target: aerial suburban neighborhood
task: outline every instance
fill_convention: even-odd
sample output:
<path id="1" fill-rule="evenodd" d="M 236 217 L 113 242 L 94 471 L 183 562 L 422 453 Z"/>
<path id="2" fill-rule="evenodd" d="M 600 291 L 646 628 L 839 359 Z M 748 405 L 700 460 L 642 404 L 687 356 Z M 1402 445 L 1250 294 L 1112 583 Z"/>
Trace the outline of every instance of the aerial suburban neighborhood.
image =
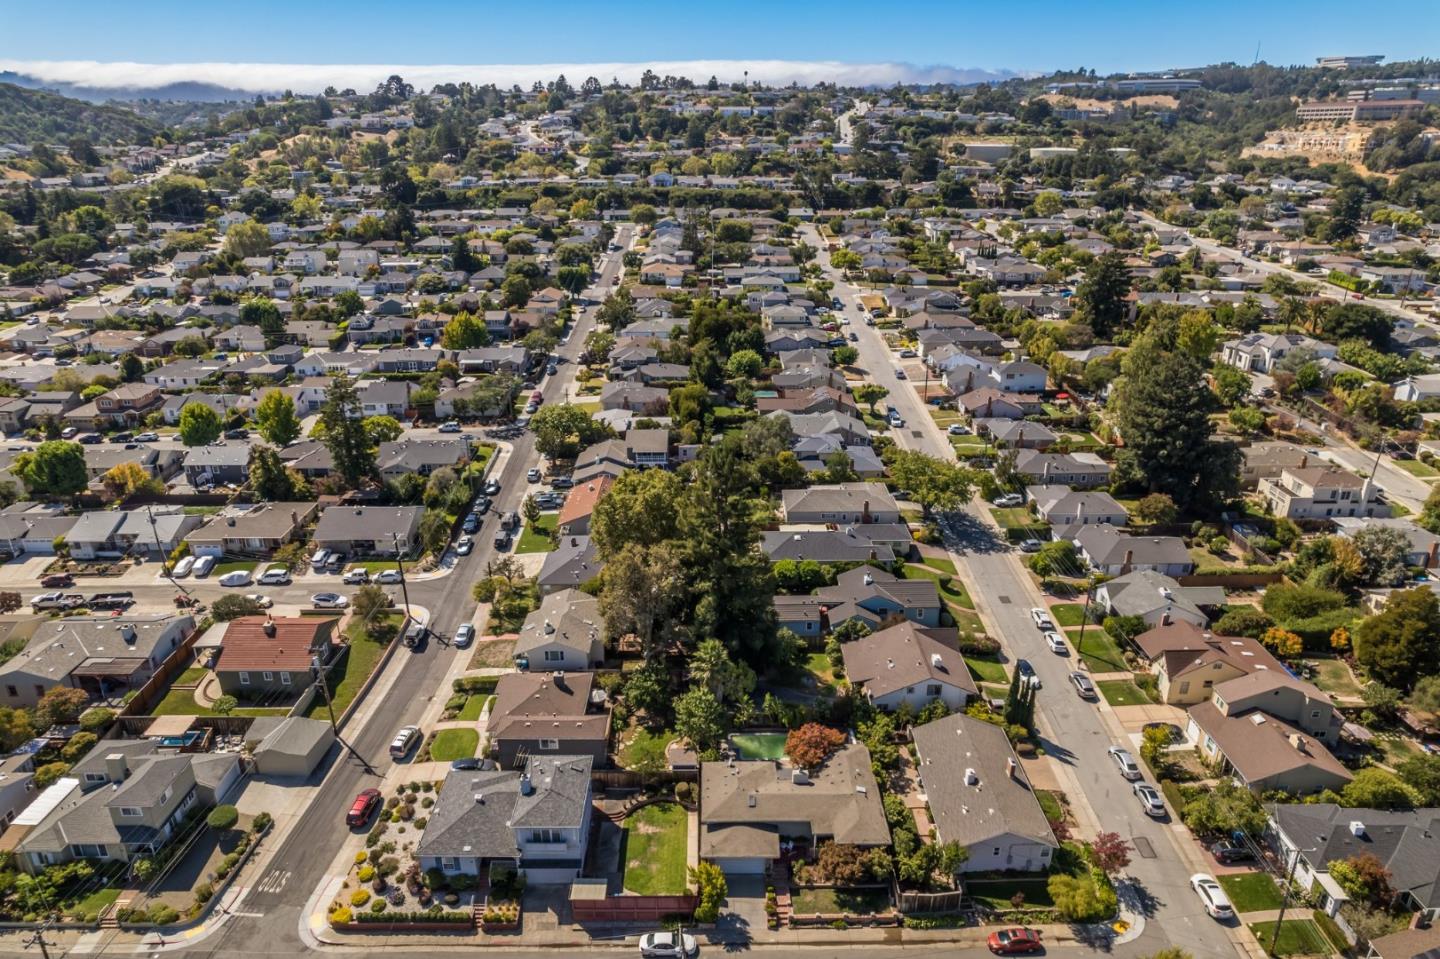
<path id="1" fill-rule="evenodd" d="M 233 88 L 196 83 L 111 91 L 12 71 L 0 76 L 0 450 L 0 955 L 606 952 L 690 959 L 701 953 L 1100 953 L 1173 959 L 1440 955 L 1440 521 L 1440 78 L 1433 60 L 1314 52 L 1299 66 L 1230 64 L 1146 72 L 1059 70 L 940 82 L 771 82 L 751 74 L 544 75 L 528 85 L 380 75 L 363 87 Z"/>

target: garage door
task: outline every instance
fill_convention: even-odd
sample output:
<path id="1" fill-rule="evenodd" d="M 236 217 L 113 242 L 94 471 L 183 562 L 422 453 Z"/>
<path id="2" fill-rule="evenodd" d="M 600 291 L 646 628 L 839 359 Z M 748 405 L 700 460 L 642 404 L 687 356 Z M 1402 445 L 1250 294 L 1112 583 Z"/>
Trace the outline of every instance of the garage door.
<path id="1" fill-rule="evenodd" d="M 768 861 L 762 858 L 739 858 L 737 859 L 720 859 L 714 860 L 727 875 L 759 875 L 764 873 Z"/>

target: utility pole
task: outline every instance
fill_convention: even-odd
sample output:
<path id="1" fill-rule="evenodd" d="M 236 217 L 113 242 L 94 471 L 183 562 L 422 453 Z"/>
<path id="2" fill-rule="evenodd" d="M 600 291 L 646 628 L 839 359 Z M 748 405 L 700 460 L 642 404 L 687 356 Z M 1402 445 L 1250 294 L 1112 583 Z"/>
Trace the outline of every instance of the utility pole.
<path id="1" fill-rule="evenodd" d="M 314 680 L 319 686 L 327 707 L 327 710 L 333 733 L 338 736 L 338 728 L 333 710 L 333 704 L 329 693 L 326 672 L 318 656 L 312 656 L 311 663 Z"/>
<path id="2" fill-rule="evenodd" d="M 47 923 L 37 928 L 29 939 L 24 944 L 26 948 L 35 945 L 39 946 L 43 959 L 50 959 L 48 951 L 48 944 L 44 938 L 44 930 L 49 924 L 48 920 Z"/>
<path id="3" fill-rule="evenodd" d="M 1086 595 L 1086 600 L 1082 616 L 1082 623 L 1076 646 L 1077 657 L 1083 656 L 1083 646 L 1090 613 L 1094 600 L 1094 595 L 1096 586 L 1093 574 L 1089 580 Z"/>
<path id="4" fill-rule="evenodd" d="M 396 559 L 397 571 L 399 572 L 406 617 L 408 619 L 410 615 L 410 602 L 408 598 L 408 590 L 402 558 L 398 538 L 398 534 L 392 532 L 392 538 L 396 552 Z"/>
<path id="5" fill-rule="evenodd" d="M 1291 903 L 1295 872 L 1298 867 L 1298 862 L 1302 852 L 1313 852 L 1313 849 L 1302 850 L 1296 848 L 1288 873 L 1281 905 L 1275 924 L 1270 944 L 1267 951 L 1269 956 L 1275 957 L 1278 940 L 1286 912 Z"/>

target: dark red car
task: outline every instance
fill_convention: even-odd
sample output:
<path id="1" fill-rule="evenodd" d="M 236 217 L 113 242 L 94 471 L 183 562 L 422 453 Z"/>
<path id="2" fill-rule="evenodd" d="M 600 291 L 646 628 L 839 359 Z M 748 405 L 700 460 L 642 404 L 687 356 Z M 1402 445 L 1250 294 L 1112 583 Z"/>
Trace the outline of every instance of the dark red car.
<path id="1" fill-rule="evenodd" d="M 360 792 L 356 797 L 346 817 L 346 824 L 351 827 L 364 827 L 381 801 L 381 794 L 378 789 L 368 788 Z"/>
<path id="2" fill-rule="evenodd" d="M 43 587 L 51 589 L 62 588 L 67 588 L 74 585 L 74 578 L 71 574 L 54 574 L 44 577 L 40 582 Z"/>
<path id="3" fill-rule="evenodd" d="M 1042 951 L 1041 932 L 1035 929 L 1015 927 L 996 931 L 990 934 L 988 944 L 991 951 L 998 955 L 1028 954 Z"/>

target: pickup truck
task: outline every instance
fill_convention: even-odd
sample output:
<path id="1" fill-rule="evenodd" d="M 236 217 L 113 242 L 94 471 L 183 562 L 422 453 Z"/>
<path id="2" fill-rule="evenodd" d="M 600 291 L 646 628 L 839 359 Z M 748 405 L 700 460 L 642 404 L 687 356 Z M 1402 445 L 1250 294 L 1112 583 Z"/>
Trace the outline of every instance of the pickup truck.
<path id="1" fill-rule="evenodd" d="M 83 607 L 86 603 L 84 595 L 78 594 L 67 594 L 59 592 L 52 592 L 36 596 L 31 602 L 32 609 L 36 611 L 57 609 L 66 610 Z"/>
<path id="2" fill-rule="evenodd" d="M 86 605 L 95 610 L 108 610 L 125 609 L 134 604 L 133 592 L 128 591 L 114 591 L 116 592 L 97 593 L 90 597 Z"/>

